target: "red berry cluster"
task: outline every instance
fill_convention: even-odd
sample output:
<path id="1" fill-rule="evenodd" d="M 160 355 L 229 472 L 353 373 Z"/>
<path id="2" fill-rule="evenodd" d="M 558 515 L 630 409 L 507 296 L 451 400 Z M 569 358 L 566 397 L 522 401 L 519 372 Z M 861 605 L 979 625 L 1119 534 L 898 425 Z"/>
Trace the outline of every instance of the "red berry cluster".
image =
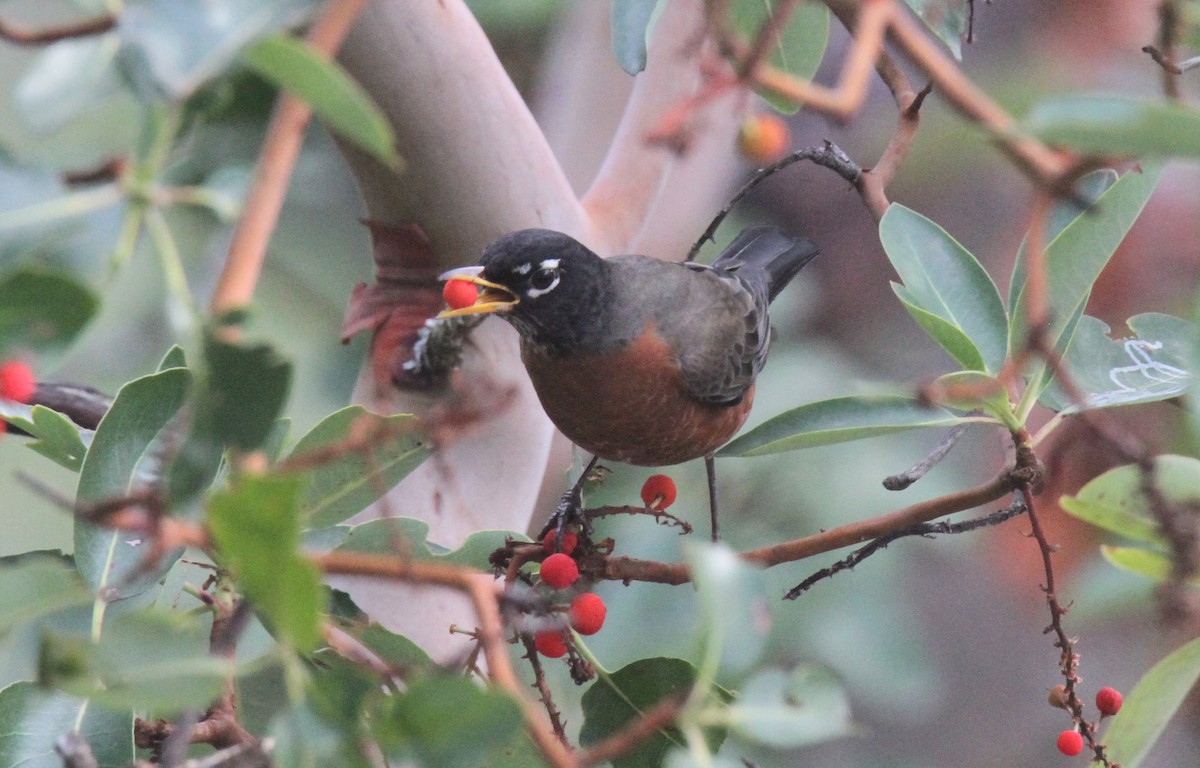
<path id="1" fill-rule="evenodd" d="M 578 545 L 578 534 L 568 531 L 564 532 L 560 551 L 556 551 L 556 531 L 552 530 L 545 535 L 542 544 L 547 555 L 542 562 L 540 573 L 541 583 L 554 590 L 564 590 L 573 586 L 579 578 L 578 564 L 571 555 Z M 607 609 L 602 599 L 597 594 L 585 592 L 576 595 L 571 599 L 567 612 L 570 625 L 578 634 L 587 635 L 594 634 L 600 630 L 605 620 Z M 537 650 L 541 655 L 551 658 L 560 658 L 568 652 L 566 632 L 558 630 L 548 630 L 535 633 L 534 639 Z"/>
<path id="2" fill-rule="evenodd" d="M 570 531 L 564 531 L 560 547 L 556 546 L 556 531 L 552 530 L 544 536 L 542 543 L 546 555 L 541 564 L 540 573 L 541 584 L 554 591 L 570 589 L 579 578 L 579 567 L 572 555 L 578 545 L 578 535 Z M 585 592 L 574 595 L 570 602 L 567 615 L 571 628 L 581 635 L 593 635 L 601 629 L 606 617 L 607 609 L 602 599 L 597 594 Z M 677 497 L 677 486 L 669 476 L 659 474 L 648 477 L 641 490 L 641 499 L 647 509 L 656 512 L 672 505 Z M 568 638 L 565 632 L 556 629 L 535 633 L 534 640 L 538 653 L 549 658 L 559 658 L 568 652 Z M 447 303 L 454 304 L 447 295 Z"/>
<path id="3" fill-rule="evenodd" d="M 1110 687 L 1104 687 L 1097 692 L 1095 702 L 1102 718 L 1116 715 L 1120 710 L 1123 702 L 1123 698 L 1120 692 Z M 1060 733 L 1057 740 L 1057 749 L 1066 756 L 1075 756 L 1080 754 L 1084 747 L 1084 738 L 1078 730 L 1071 728 Z"/>
<path id="4" fill-rule="evenodd" d="M 31 368 L 24 362 L 10 359 L 0 363 L 0 398 L 23 403 L 30 403 L 36 391 L 36 379 Z M 0 419 L 0 434 L 4 433 L 7 428 L 5 420 Z"/>

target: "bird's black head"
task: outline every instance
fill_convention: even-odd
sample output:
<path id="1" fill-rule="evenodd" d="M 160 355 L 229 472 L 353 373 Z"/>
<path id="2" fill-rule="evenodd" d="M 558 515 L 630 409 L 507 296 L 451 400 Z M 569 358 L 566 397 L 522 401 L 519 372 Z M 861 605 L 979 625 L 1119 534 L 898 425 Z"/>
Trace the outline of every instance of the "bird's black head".
<path id="1" fill-rule="evenodd" d="M 486 248 L 477 267 L 466 267 L 443 274 L 441 279 L 462 279 L 475 283 L 480 289 L 479 297 L 472 305 L 443 312 L 439 317 L 498 312 L 515 327 L 528 342 L 560 354 L 586 346 L 588 336 L 602 327 L 604 306 L 609 293 L 607 268 L 604 261 L 581 243 L 565 234 L 545 229 L 526 229 L 504 235 Z"/>

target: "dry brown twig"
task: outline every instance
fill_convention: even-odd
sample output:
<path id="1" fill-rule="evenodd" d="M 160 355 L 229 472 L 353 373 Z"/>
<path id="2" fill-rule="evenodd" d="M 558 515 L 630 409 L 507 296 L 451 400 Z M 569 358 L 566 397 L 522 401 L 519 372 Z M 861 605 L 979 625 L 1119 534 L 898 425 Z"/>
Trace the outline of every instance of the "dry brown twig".
<path id="1" fill-rule="evenodd" d="M 1003 471 L 991 480 L 978 486 L 912 505 L 888 514 L 852 523 L 804 537 L 741 553 L 743 559 L 758 566 L 767 567 L 795 561 L 868 541 L 908 527 L 956 512 L 967 510 L 998 499 L 1015 489 L 1019 480 L 1031 471 L 1026 467 Z M 603 578 L 624 582 L 641 581 L 678 585 L 690 581 L 691 576 L 685 563 L 667 563 L 623 557 L 608 557 L 604 562 Z"/>
<path id="2" fill-rule="evenodd" d="M 545 721 L 537 704 L 526 693 L 514 670 L 508 655 L 499 604 L 503 587 L 490 575 L 446 564 L 361 553 L 333 552 L 325 554 L 313 555 L 309 558 L 325 575 L 352 575 L 389 579 L 409 583 L 437 585 L 458 591 L 468 596 L 479 622 L 477 637 L 487 663 L 491 682 L 513 697 L 522 709 L 529 734 L 549 763 L 556 768 L 572 768 L 575 764 L 574 758 Z"/>
<path id="3" fill-rule="evenodd" d="M 41 46 L 65 40 L 99 35 L 111 31 L 116 25 L 118 17 L 108 14 L 92 18 L 39 29 L 28 29 L 0 19 L 0 39 L 17 45 L 32 46 Z"/>

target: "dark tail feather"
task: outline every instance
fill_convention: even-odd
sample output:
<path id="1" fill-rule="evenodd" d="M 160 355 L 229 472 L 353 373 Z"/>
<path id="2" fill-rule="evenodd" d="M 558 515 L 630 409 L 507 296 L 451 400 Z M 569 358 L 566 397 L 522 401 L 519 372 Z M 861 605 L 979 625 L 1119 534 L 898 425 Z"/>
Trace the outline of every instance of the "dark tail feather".
<path id="1" fill-rule="evenodd" d="M 734 240 L 711 264 L 714 269 L 736 273 L 742 280 L 752 283 L 764 280 L 769 300 L 773 300 L 777 295 L 805 265 L 820 253 L 819 246 L 806 238 L 788 236 L 774 226 L 756 226 L 742 231 Z"/>

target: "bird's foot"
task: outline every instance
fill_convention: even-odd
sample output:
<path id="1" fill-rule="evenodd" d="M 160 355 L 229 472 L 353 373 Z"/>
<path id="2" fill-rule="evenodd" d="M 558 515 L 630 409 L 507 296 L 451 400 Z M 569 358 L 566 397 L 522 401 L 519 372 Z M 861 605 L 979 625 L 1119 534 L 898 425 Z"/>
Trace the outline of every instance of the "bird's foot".
<path id="1" fill-rule="evenodd" d="M 576 526 L 590 535 L 593 527 L 583 507 L 582 490 L 597 462 L 597 458 L 593 457 L 577 480 L 562 496 L 553 513 L 539 534 L 539 540 L 543 539 L 549 532 L 554 531 L 556 549 L 561 547 L 563 534 L 569 527 Z"/>
<path id="2" fill-rule="evenodd" d="M 581 529 L 590 533 L 591 525 L 583 507 L 581 488 L 578 484 L 573 486 L 564 493 L 551 516 L 539 535 L 540 540 L 552 531 L 555 532 L 556 548 L 561 547 L 562 539 L 565 531 L 576 525 Z"/>

